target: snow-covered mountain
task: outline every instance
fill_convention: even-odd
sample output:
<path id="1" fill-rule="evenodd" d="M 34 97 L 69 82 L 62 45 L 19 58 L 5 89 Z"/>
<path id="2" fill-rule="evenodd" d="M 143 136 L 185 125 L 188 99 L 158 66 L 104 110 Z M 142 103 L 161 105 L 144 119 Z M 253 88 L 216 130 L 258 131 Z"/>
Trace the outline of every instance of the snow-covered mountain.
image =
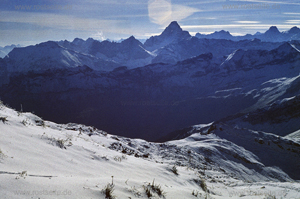
<path id="1" fill-rule="evenodd" d="M 235 50 L 240 49 L 247 50 L 251 49 L 270 50 L 278 47 L 283 43 L 263 42 L 259 40 L 241 41 L 235 42 L 226 40 L 204 39 L 200 39 L 196 37 L 192 37 L 188 32 L 183 30 L 177 22 L 172 22 L 159 36 L 155 36 L 150 38 L 143 44 L 133 36 L 120 42 L 102 41 L 95 40 L 91 38 L 84 40 L 77 38 L 70 42 L 66 40 L 57 42 L 50 41 L 35 45 L 21 48 L 16 48 L 5 58 L 1 67 L 6 67 L 8 72 L 22 72 L 44 70 L 55 68 L 74 67 L 86 65 L 95 70 L 110 71 L 119 66 L 125 66 L 130 69 L 147 65 L 153 63 L 170 63 L 174 64 L 179 61 L 181 61 L 206 53 L 213 53 L 214 56 L 219 57 L 227 56 Z M 298 31 L 294 29 L 289 32 L 294 33 Z"/>
<path id="2" fill-rule="evenodd" d="M 276 26 L 272 26 L 264 33 L 257 33 L 253 35 L 249 34 L 243 35 L 245 36 L 232 36 L 228 31 L 220 30 L 222 31 L 217 31 L 213 33 L 209 34 L 204 34 L 196 33 L 195 37 L 199 38 L 204 39 L 202 38 L 211 39 L 224 39 L 236 41 L 247 40 L 259 39 L 266 42 L 282 42 L 286 41 L 299 40 L 300 38 L 300 29 L 296 26 L 287 31 L 280 32 Z"/>
<path id="3" fill-rule="evenodd" d="M 34 46 L 30 46 L 22 48 L 15 48 L 3 59 L 6 64 L 7 71 L 10 73 L 16 72 L 20 72 L 22 73 L 30 71 L 38 71 L 59 68 L 70 68 L 84 65 L 88 65 L 95 70 L 112 70 L 120 65 L 113 62 L 102 59 L 89 55 L 70 50 L 60 46 L 55 42 L 49 41 L 47 42 L 41 43 Z"/>
<path id="4" fill-rule="evenodd" d="M 271 132 L 277 135 L 283 136 L 287 136 L 292 133 L 297 131 L 300 127 L 300 96 L 299 94 L 292 97 L 281 99 L 274 102 L 268 105 L 254 111 L 243 113 L 238 114 L 227 118 L 222 119 L 221 121 L 230 125 L 237 125 L 242 128 L 246 128 L 268 132 Z M 299 91 L 299 77 L 292 82 L 292 86 L 288 89 L 286 93 L 294 93 L 296 90 Z"/>
<path id="5" fill-rule="evenodd" d="M 91 46 L 95 40 L 91 38 L 89 38 L 86 40 L 80 39 L 82 38 L 76 38 L 71 42 L 70 42 L 66 40 L 58 41 L 57 43 L 61 46 L 67 49 L 69 49 L 78 52 L 86 54 L 88 54 L 89 50 L 91 47 Z"/>
<path id="6" fill-rule="evenodd" d="M 230 54 L 235 50 L 239 49 L 248 50 L 271 50 L 278 47 L 283 43 L 273 42 L 262 42 L 258 39 L 252 40 L 234 41 L 222 39 L 199 39 L 195 37 L 188 38 L 190 39 L 181 40 L 178 42 L 172 43 L 157 50 L 156 52 L 157 56 L 152 60 L 152 63 L 161 63 L 159 62 L 167 63 L 171 63 L 175 64 L 176 62 L 184 60 L 201 54 L 208 53 L 212 53 L 215 57 L 219 57 L 221 58 L 226 57 Z"/>
<path id="7" fill-rule="evenodd" d="M 63 41 L 58 42 L 58 44 L 68 49 L 71 49 L 75 51 L 91 55 L 96 57 L 102 59 L 113 62 L 120 64 L 118 65 L 126 66 L 129 68 L 134 68 L 143 66 L 151 63 L 152 59 L 154 55 L 145 49 L 142 43 L 133 36 L 132 36 L 127 39 L 123 40 L 120 42 L 113 42 L 106 40 L 101 42 L 90 38 L 85 41 L 81 39 L 76 38 L 73 42 Z"/>
<path id="8" fill-rule="evenodd" d="M 132 36 L 120 43 L 105 41 L 74 39 L 74 41 L 48 42 L 22 48 L 16 48 L 6 57 L 0 60 L 1 87 L 0 92 L 1 99 L 19 110 L 21 106 L 28 111 L 33 111 L 45 118 L 61 123 L 72 122 L 83 123 L 128 137 L 138 137 L 151 140 L 162 137 L 172 131 L 195 124 L 215 121 L 242 111 L 248 112 L 265 107 L 278 100 L 295 96 L 300 92 L 295 88 L 293 93 L 289 92 L 297 81 L 299 72 L 299 41 L 283 42 L 263 42 L 257 39 L 252 40 L 234 41 L 219 39 L 201 39 L 192 37 L 174 21 L 160 35 L 149 40 L 153 40 L 156 45 L 166 45 L 154 50 L 156 54 L 147 50 L 150 44 L 143 44 Z M 278 34 L 275 27 L 271 27 L 268 34 Z M 294 29 L 288 32 L 296 33 L 298 29 Z M 148 63 L 153 63 L 148 65 L 137 67 Z M 57 106 L 53 107 L 59 101 Z"/>
<path id="9" fill-rule="evenodd" d="M 226 57 L 216 57 L 211 53 L 204 54 L 172 64 L 158 63 L 132 69 L 121 67 L 111 71 L 96 71 L 87 66 L 34 72 L 29 74 L 16 74 L 11 76 L 9 84 L 3 86 L 0 90 L 1 99 L 8 102 L 19 110 L 22 103 L 24 110 L 33 110 L 44 118 L 63 123 L 71 121 L 95 126 L 104 130 L 128 137 L 138 137 L 151 140 L 162 137 L 172 131 L 199 123 L 208 123 L 244 111 L 249 112 L 266 106 L 278 100 L 298 95 L 300 90 L 294 89 L 298 78 L 300 54 L 296 47 L 297 43 L 285 43 L 272 50 L 236 50 Z M 60 102 L 54 109 L 53 106 L 58 100 Z"/>
<path id="10" fill-rule="evenodd" d="M 300 144 L 291 137 L 286 138 L 267 133 L 238 128 L 223 124 L 196 125 L 188 133 L 192 134 L 183 139 L 161 143 L 153 143 L 142 140 L 116 136 L 90 126 L 72 123 L 64 124 L 58 124 L 44 120 L 32 113 L 18 112 L 0 104 L 0 136 L 0 159 L 2 184 L 0 191 L 2 198 L 30 198 L 34 197 L 45 198 L 154 198 L 240 198 L 241 196 L 251 198 L 272 198 L 276 197 L 293 198 L 298 198 L 300 187 L 299 181 Z"/>
<path id="11" fill-rule="evenodd" d="M 205 38 L 206 39 L 219 39 L 234 40 L 235 38 L 235 37 L 231 35 L 229 31 L 226 31 L 222 30 L 220 31 L 216 31 L 213 33 L 205 35 L 207 34 L 204 34 L 196 33 L 196 35 L 194 35 L 198 38 L 203 39 Z"/>

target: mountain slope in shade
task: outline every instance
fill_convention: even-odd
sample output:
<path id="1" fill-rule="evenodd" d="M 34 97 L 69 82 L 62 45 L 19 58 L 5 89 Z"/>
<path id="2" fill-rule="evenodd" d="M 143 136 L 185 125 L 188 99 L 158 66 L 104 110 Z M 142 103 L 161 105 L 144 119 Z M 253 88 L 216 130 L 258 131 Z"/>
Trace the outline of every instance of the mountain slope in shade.
<path id="1" fill-rule="evenodd" d="M 0 117 L 5 119 L 0 125 L 0 150 L 1 179 L 5 183 L 1 186 L 0 193 L 3 198 L 25 198 L 29 197 L 52 198 L 105 198 L 104 188 L 109 184 L 114 186 L 113 195 L 119 198 L 149 198 L 149 192 L 153 195 L 152 198 L 201 198 L 212 197 L 217 199 L 246 197 L 253 198 L 253 192 L 256 198 L 276 197 L 295 198 L 299 197 L 300 185 L 291 178 L 297 178 L 298 170 L 288 177 L 288 172 L 299 164 L 299 147 L 293 140 L 277 137 L 271 134 L 233 128 L 225 125 L 211 125 L 194 127 L 197 132 L 184 139 L 162 143 L 153 143 L 138 139 L 131 139 L 112 135 L 92 127 L 73 123 L 65 124 L 58 124 L 43 120 L 39 117 L 30 113 L 19 113 L 0 104 Z M 255 147 L 265 154 L 257 153 Z M 276 157 L 280 154 L 280 158 Z"/>
<path id="2" fill-rule="evenodd" d="M 94 41 L 89 51 L 89 53 L 97 57 L 108 60 L 114 61 L 120 64 L 121 65 L 126 66 L 129 68 L 134 68 L 143 66 L 151 63 L 151 61 L 153 58 L 153 54 L 152 54 L 146 50 L 145 49 L 143 44 L 133 36 L 132 36 L 128 38 L 119 43 L 104 41 L 102 42 Z"/>
<path id="3" fill-rule="evenodd" d="M 292 97 L 281 99 L 283 100 L 278 100 L 271 104 L 264 107 L 251 112 L 236 115 L 231 117 L 225 118 L 221 120 L 224 123 L 231 125 L 237 125 L 242 128 L 247 128 L 255 130 L 260 131 L 270 132 L 282 136 L 286 136 L 299 130 L 300 128 L 300 98 L 299 93 Z M 300 88 L 299 87 L 299 78 L 291 84 L 293 85 L 285 92 L 288 93 L 295 91 L 291 91 L 296 87 Z"/>
<path id="4" fill-rule="evenodd" d="M 9 45 L 4 47 L 0 47 L 0 58 L 4 58 L 7 54 L 15 48 L 18 47 L 22 47 L 20 45 L 16 45 L 12 44 L 13 45 Z"/>
<path id="5" fill-rule="evenodd" d="M 230 54 L 222 65 L 222 67 L 226 68 L 228 71 L 231 70 L 238 70 L 238 67 L 242 67 L 244 71 L 245 70 L 249 70 L 255 68 L 259 68 L 262 66 L 266 65 L 283 64 L 295 62 L 299 62 L 300 60 L 300 51 L 292 44 L 286 42 L 277 48 L 270 51 L 262 50 L 243 50 L 239 49 Z"/>
<path id="6" fill-rule="evenodd" d="M 157 56 L 152 60 L 152 63 L 161 63 L 159 62 L 167 63 L 171 63 L 175 64 L 176 62 L 184 60 L 201 54 L 208 53 L 212 53 L 214 57 L 222 58 L 226 57 L 234 51 L 238 49 L 249 50 L 271 50 L 279 47 L 283 43 L 273 42 L 263 42 L 257 39 L 251 40 L 234 41 L 223 39 L 200 39 L 196 37 L 190 37 L 190 38 L 169 44 L 159 49 L 155 52 Z"/>

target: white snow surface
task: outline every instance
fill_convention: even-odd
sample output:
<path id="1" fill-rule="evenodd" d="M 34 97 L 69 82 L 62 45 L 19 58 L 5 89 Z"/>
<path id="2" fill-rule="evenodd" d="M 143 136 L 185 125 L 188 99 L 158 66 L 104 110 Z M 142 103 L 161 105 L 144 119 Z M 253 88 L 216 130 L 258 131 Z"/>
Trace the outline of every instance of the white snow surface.
<path id="1" fill-rule="evenodd" d="M 113 195 L 117 198 L 147 198 L 144 187 L 153 183 L 159 186 L 164 192 L 164 196 L 160 196 L 152 191 L 153 198 L 168 198 L 172 199 L 191 198 L 275 198 L 300 198 L 300 184 L 287 176 L 280 168 L 263 165 L 255 154 L 229 140 L 236 137 L 242 140 L 249 139 L 252 135 L 247 131 L 238 135 L 239 129 L 233 130 L 229 127 L 223 126 L 224 130 L 209 134 L 208 129 L 211 125 L 201 125 L 195 126 L 196 132 L 185 139 L 163 143 L 152 143 L 139 139 L 132 139 L 111 135 L 93 127 L 76 124 L 58 124 L 43 120 L 39 117 L 31 113 L 20 113 L 0 104 L 0 176 L 1 180 L 0 187 L 0 198 L 105 198 L 103 190 L 106 185 L 113 182 L 114 188 Z M 178 176 L 171 171 L 175 164 L 178 171 Z M 201 188 L 201 180 L 207 185 L 207 191 Z M 226 136 L 222 138 L 221 132 L 226 132 Z M 261 171 L 255 170 L 255 167 L 263 169 Z M 272 135 L 264 134 L 265 138 Z M 250 131 L 255 135 L 259 133 Z"/>
<path id="2" fill-rule="evenodd" d="M 65 48 L 60 46 L 51 40 L 47 42 L 41 43 L 34 46 L 29 46 L 22 48 L 17 48 L 10 52 L 5 58 L 8 62 L 7 68 L 8 72 L 22 72 L 35 71 L 46 70 L 56 68 L 71 68 L 79 66 L 88 65 L 91 69 L 97 70 L 110 71 L 120 66 L 112 61 L 107 61 L 87 54 L 81 53 L 71 50 Z"/>

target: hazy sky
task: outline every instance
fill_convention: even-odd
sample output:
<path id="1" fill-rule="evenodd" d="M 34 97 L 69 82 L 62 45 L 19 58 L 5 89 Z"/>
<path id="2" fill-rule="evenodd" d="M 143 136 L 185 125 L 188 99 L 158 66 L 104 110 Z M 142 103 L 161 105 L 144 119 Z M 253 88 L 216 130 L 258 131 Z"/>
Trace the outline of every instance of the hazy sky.
<path id="1" fill-rule="evenodd" d="M 137 38 L 147 38 L 153 35 L 161 33 L 166 26 L 172 21 L 176 20 L 184 30 L 189 31 L 192 35 L 198 32 L 206 34 L 224 29 L 229 31 L 234 35 L 242 35 L 248 33 L 255 34 L 257 31 L 264 32 L 271 26 L 276 25 L 281 32 L 287 30 L 294 26 L 300 27 L 300 1 L 296 0 L 285 1 L 283 0 L 229 0 L 172 0 L 0 0 L 0 46 L 11 44 L 15 44 L 28 45 L 50 40 L 62 40 L 66 39 L 71 41 L 77 37 L 85 39 L 91 37 L 95 39 L 112 39 L 116 40 L 134 35 Z"/>

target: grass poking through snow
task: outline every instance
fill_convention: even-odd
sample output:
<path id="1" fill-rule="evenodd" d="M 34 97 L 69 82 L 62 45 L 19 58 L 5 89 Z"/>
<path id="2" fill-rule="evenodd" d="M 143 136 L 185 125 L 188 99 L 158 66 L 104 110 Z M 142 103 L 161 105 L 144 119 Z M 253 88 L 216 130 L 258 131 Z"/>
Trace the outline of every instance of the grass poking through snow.
<path id="1" fill-rule="evenodd" d="M 113 195 L 114 189 L 114 185 L 110 183 L 108 183 L 104 188 L 103 190 L 102 188 L 102 193 L 104 194 L 106 199 L 113 199 L 117 198 Z"/>
<path id="2" fill-rule="evenodd" d="M 154 179 L 151 185 L 149 182 L 145 187 L 144 185 L 144 189 L 147 197 L 149 198 L 153 196 L 153 194 L 155 194 L 159 196 L 160 197 L 166 198 L 165 197 L 166 193 L 162 190 L 161 186 L 154 183 Z"/>

